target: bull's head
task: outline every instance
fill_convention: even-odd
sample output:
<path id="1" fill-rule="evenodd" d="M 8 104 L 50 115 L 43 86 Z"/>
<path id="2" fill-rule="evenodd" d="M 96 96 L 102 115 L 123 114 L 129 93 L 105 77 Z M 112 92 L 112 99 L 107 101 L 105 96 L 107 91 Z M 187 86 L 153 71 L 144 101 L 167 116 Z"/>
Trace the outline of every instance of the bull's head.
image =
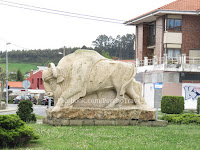
<path id="1" fill-rule="evenodd" d="M 56 95 L 55 91 L 56 91 L 58 87 L 57 84 L 61 83 L 64 79 L 63 75 L 61 75 L 59 69 L 55 67 L 55 64 L 54 63 L 51 63 L 48 65 L 48 69 L 44 70 L 43 73 L 42 77 L 44 82 L 44 87 L 46 91 L 46 95 L 51 97 L 55 97 L 53 98 L 56 99 L 59 97 L 55 96 L 59 94 L 57 93 Z"/>

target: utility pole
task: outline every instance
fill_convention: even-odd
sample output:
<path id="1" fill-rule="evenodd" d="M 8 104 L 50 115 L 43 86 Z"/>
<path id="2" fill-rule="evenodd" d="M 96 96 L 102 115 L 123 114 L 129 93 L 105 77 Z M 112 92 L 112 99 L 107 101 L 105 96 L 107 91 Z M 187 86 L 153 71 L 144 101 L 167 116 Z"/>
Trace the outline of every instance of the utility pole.
<path id="1" fill-rule="evenodd" d="M 63 54 L 63 58 L 65 55 L 65 47 L 64 45 Z"/>
<path id="2" fill-rule="evenodd" d="M 10 43 L 6 43 L 6 106 L 8 106 L 8 54 L 7 45 L 12 44 Z"/>

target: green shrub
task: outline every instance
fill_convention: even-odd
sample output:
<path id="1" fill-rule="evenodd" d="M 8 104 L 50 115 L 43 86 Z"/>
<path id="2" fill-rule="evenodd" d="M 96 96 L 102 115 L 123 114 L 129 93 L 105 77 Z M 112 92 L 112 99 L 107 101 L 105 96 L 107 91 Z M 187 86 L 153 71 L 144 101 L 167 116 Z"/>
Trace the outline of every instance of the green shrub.
<path id="1" fill-rule="evenodd" d="M 10 147 L 21 146 L 25 144 L 29 141 L 33 139 L 38 139 L 39 137 L 38 135 L 33 132 L 33 128 L 29 127 L 27 127 L 23 121 L 18 117 L 20 116 L 14 115 L 0 115 L 0 148 L 5 147 Z"/>
<path id="2" fill-rule="evenodd" d="M 200 114 L 200 97 L 198 97 L 197 104 L 197 114 Z"/>
<path id="3" fill-rule="evenodd" d="M 164 96 L 162 97 L 161 106 L 161 110 L 163 113 L 172 114 L 178 114 L 183 113 L 184 107 L 184 97 L 182 96 Z"/>
<path id="4" fill-rule="evenodd" d="M 172 114 L 164 116 L 160 119 L 162 119 L 168 121 L 169 123 L 182 124 L 192 124 L 190 123 L 196 124 L 200 124 L 200 115 L 194 114 Z"/>
<path id="5" fill-rule="evenodd" d="M 36 118 L 35 114 L 31 113 L 33 112 L 33 107 L 32 109 L 33 105 L 32 102 L 29 100 L 22 100 L 18 105 L 18 111 L 16 112 L 19 117 L 25 122 L 32 122 L 30 121 L 36 122 Z"/>

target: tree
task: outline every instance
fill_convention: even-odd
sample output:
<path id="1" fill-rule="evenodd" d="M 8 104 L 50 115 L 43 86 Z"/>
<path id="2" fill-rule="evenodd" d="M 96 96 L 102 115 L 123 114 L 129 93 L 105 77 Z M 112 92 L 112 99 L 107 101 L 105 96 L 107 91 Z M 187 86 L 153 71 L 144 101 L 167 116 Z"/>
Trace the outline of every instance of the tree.
<path id="1" fill-rule="evenodd" d="M 100 49 L 100 53 L 103 49 L 107 49 L 107 48 L 109 44 L 109 40 L 108 36 L 104 35 L 99 35 L 96 39 L 96 40 L 91 43 L 95 46 L 95 49 L 96 47 L 99 51 Z"/>
<path id="2" fill-rule="evenodd" d="M 84 44 L 81 49 L 87 49 L 87 48 Z"/>
<path id="3" fill-rule="evenodd" d="M 23 75 L 22 74 L 21 70 L 18 69 L 17 72 L 17 79 L 15 80 L 19 81 L 23 81 L 24 79 Z"/>
<path id="4" fill-rule="evenodd" d="M 104 51 L 106 50 L 102 50 L 102 55 L 105 57 L 109 59 L 113 59 L 112 58 L 109 53 L 109 52 Z"/>
<path id="5" fill-rule="evenodd" d="M 114 38 L 111 36 L 108 37 L 107 35 L 99 35 L 96 39 L 96 40 L 91 43 L 95 46 L 95 50 L 96 50 L 103 55 L 107 52 L 109 53 L 111 57 L 116 57 L 122 59 L 133 59 L 134 57 L 134 53 L 133 48 L 135 35 L 133 34 L 128 34 L 121 36 L 119 35 L 118 34 L 116 38 Z"/>

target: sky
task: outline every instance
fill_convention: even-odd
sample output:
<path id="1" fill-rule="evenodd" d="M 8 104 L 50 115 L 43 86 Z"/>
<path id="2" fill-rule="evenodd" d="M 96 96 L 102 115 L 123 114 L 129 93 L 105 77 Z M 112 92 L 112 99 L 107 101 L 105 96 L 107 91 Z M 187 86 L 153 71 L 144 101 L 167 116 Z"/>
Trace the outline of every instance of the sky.
<path id="1" fill-rule="evenodd" d="M 92 41 L 96 40 L 97 36 L 104 34 L 108 36 L 112 36 L 114 38 L 118 35 L 123 35 L 135 33 L 135 26 L 127 26 L 123 24 L 103 22 L 72 17 L 33 11 L 20 8 L 16 8 L 3 5 L 1 4 L 9 4 L 4 1 L 12 2 L 29 5 L 74 13 L 82 14 L 114 19 L 123 20 L 119 23 L 129 20 L 145 13 L 152 10 L 174 1 L 175 0 L 97 0 L 29 0 L 0 0 L 0 51 L 11 50 L 19 50 L 26 49 L 24 50 L 35 49 L 56 49 L 60 48 L 64 46 L 69 47 L 81 47 L 84 45 L 88 47 L 92 47 Z M 8 42 L 12 44 L 6 45 Z M 113 19 L 112 22 L 116 22 Z"/>

